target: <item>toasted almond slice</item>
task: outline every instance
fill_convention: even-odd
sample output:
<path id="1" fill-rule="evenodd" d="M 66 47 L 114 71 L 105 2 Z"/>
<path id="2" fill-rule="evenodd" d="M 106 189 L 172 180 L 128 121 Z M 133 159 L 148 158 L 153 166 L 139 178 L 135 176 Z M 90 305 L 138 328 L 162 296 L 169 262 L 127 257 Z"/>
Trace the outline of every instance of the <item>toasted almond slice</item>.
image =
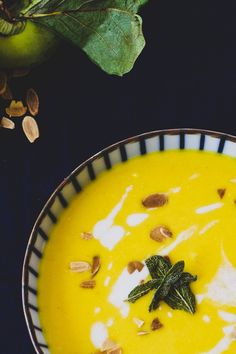
<path id="1" fill-rule="evenodd" d="M 140 272 L 143 268 L 144 267 L 143 263 L 142 263 L 139 261 L 132 261 L 130 262 L 129 262 L 127 266 L 127 271 L 128 269 L 129 274 L 131 274 L 136 270 L 138 270 Z"/>
<path id="2" fill-rule="evenodd" d="M 80 287 L 85 288 L 89 288 L 91 289 L 95 287 L 96 285 L 96 281 L 94 280 L 86 280 L 88 281 L 83 281 L 80 285 Z"/>
<path id="3" fill-rule="evenodd" d="M 82 232 L 81 234 L 81 238 L 85 240 L 89 240 L 93 239 L 93 237 L 92 233 L 88 232 Z"/>
<path id="4" fill-rule="evenodd" d="M 162 242 L 164 239 L 172 237 L 173 234 L 172 233 L 168 228 L 162 225 L 160 225 L 156 227 L 150 232 L 150 238 L 158 242 Z"/>
<path id="5" fill-rule="evenodd" d="M 27 116 L 23 118 L 22 124 L 23 130 L 28 140 L 32 143 L 39 137 L 39 131 L 38 126 L 36 121 L 33 117 Z"/>
<path id="6" fill-rule="evenodd" d="M 157 193 L 153 194 L 152 194 L 146 197 L 142 200 L 142 203 L 144 207 L 149 208 L 161 207 L 165 205 L 168 201 L 168 197 L 166 194 L 162 193 L 163 194 Z"/>
<path id="7" fill-rule="evenodd" d="M 100 258 L 99 256 L 95 256 L 93 257 L 92 270 L 91 268 L 92 277 L 94 277 L 97 273 L 99 270 L 101 266 Z"/>
<path id="8" fill-rule="evenodd" d="M 107 351 L 109 350 L 118 348 L 118 347 L 117 343 L 116 343 L 110 339 L 108 337 L 102 344 L 101 349 L 102 353 L 103 351 Z"/>
<path id="9" fill-rule="evenodd" d="M 9 107 L 6 108 L 6 113 L 11 117 L 20 117 L 24 115 L 27 111 L 27 107 L 24 106 L 22 101 L 18 101 L 12 100 Z"/>
<path id="10" fill-rule="evenodd" d="M 10 88 L 8 84 L 7 85 L 5 90 L 1 95 L 1 97 L 5 100 L 11 100 L 13 99 L 13 95 Z"/>
<path id="11" fill-rule="evenodd" d="M 133 322 L 136 324 L 138 328 L 140 328 L 144 325 L 144 321 L 138 318 L 133 318 Z"/>
<path id="12" fill-rule="evenodd" d="M 5 92 L 7 85 L 7 76 L 5 72 L 1 71 L 0 72 L 0 95 L 1 95 Z"/>
<path id="13" fill-rule="evenodd" d="M 26 100 L 29 111 L 32 114 L 30 115 L 36 116 L 38 114 L 39 108 L 39 98 L 35 90 L 31 88 L 27 92 Z"/>
<path id="14" fill-rule="evenodd" d="M 15 127 L 15 123 L 11 120 L 5 117 L 4 117 L 1 119 L 0 126 L 7 129 L 14 129 Z"/>
<path id="15" fill-rule="evenodd" d="M 85 272 L 90 270 L 91 268 L 90 264 L 87 262 L 81 261 L 77 261 L 75 262 L 71 262 L 70 265 L 70 269 L 74 272 L 78 272 L 80 273 Z"/>
<path id="16" fill-rule="evenodd" d="M 151 330 L 153 331 L 158 330 L 163 327 L 163 324 L 158 320 L 160 319 L 157 318 L 153 319 L 153 320 L 151 324 Z"/>
<path id="17" fill-rule="evenodd" d="M 151 333 L 148 331 L 140 331 L 136 334 L 140 336 L 142 335 L 146 335 Z"/>
<path id="18" fill-rule="evenodd" d="M 217 189 L 217 192 L 220 198 L 223 199 L 224 195 L 225 195 L 226 189 L 225 188 L 223 189 Z"/>

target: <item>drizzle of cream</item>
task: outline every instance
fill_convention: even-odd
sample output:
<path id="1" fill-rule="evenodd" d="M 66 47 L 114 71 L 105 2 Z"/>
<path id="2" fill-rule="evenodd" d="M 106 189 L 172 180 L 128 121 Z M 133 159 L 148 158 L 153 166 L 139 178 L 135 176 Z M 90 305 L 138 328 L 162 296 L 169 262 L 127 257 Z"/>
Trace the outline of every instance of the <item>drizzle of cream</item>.
<path id="1" fill-rule="evenodd" d="M 217 209 L 221 208 L 224 204 L 222 202 L 218 202 L 216 203 L 211 204 L 204 206 L 200 207 L 195 210 L 196 214 L 204 214 Z"/>
<path id="2" fill-rule="evenodd" d="M 96 239 L 100 241 L 101 244 L 110 250 L 112 250 L 120 240 L 124 237 L 125 233 L 125 231 L 123 227 L 118 225 L 114 225 L 114 220 L 115 218 L 119 213 L 122 208 L 125 201 L 128 196 L 129 192 L 133 189 L 133 186 L 129 186 L 128 188 L 127 186 L 125 193 L 117 204 L 108 215 L 105 219 L 98 221 L 95 225 L 93 229 L 93 234 Z"/>
<path id="3" fill-rule="evenodd" d="M 163 256 L 167 255 L 177 247 L 178 245 L 192 237 L 196 230 L 197 230 L 197 226 L 195 224 L 187 229 L 181 232 L 173 242 L 169 245 L 161 249 L 159 253 L 157 253 Z"/>
<path id="4" fill-rule="evenodd" d="M 128 216 L 126 221 L 128 225 L 132 227 L 136 226 L 140 224 L 144 221 L 149 217 L 149 215 L 145 213 L 134 213 Z"/>
<path id="5" fill-rule="evenodd" d="M 109 275 L 105 280 L 104 282 L 104 286 L 107 287 L 109 285 L 111 278 Z"/>
<path id="6" fill-rule="evenodd" d="M 113 318 L 109 318 L 111 319 L 108 319 L 107 323 L 107 327 L 111 327 L 114 323 L 114 319 Z"/>
<path id="7" fill-rule="evenodd" d="M 201 304 L 205 297 L 205 295 L 203 294 L 198 294 L 194 297 L 196 297 L 196 300 L 198 304 Z"/>
<path id="8" fill-rule="evenodd" d="M 169 190 L 169 193 L 174 193 L 175 194 L 180 192 L 182 188 L 180 186 L 178 187 L 174 187 Z"/>
<path id="9" fill-rule="evenodd" d="M 145 264 L 141 272 L 136 271 L 131 274 L 128 273 L 127 268 L 124 269 L 117 280 L 113 286 L 112 290 L 107 300 L 114 306 L 118 308 L 120 312 L 122 317 L 125 318 L 128 316 L 130 308 L 129 304 L 127 302 L 123 302 L 128 298 L 128 295 L 134 287 L 138 285 L 140 281 L 146 279 L 149 274 L 149 272 L 147 268 Z M 170 245 L 162 249 L 158 254 L 163 255 L 167 254 L 175 248 L 182 242 L 190 238 L 198 228 L 194 225 L 179 234 L 176 240 Z"/>
<path id="10" fill-rule="evenodd" d="M 111 270 L 112 269 L 113 263 L 111 262 L 108 264 L 108 268 L 106 269 Z"/>
<path id="11" fill-rule="evenodd" d="M 218 313 L 219 317 L 225 321 L 226 322 L 231 323 L 235 323 L 236 325 L 236 314 L 235 314 L 221 310 L 219 310 Z"/>
<path id="12" fill-rule="evenodd" d="M 195 173 L 189 177 L 189 180 L 193 180 L 199 177 L 201 175 L 199 173 Z"/>
<path id="13" fill-rule="evenodd" d="M 95 348 L 101 348 L 104 342 L 108 337 L 108 332 L 106 326 L 103 322 L 97 322 L 92 325 L 90 333 L 90 337 L 93 344 Z"/>
<path id="14" fill-rule="evenodd" d="M 213 220 L 207 224 L 199 231 L 199 235 L 201 235 L 205 233 L 211 228 L 215 226 L 219 221 L 220 220 Z"/>
<path id="15" fill-rule="evenodd" d="M 207 323 L 210 323 L 211 320 L 209 316 L 208 315 L 204 315 L 203 317 L 203 321 Z"/>
<path id="16" fill-rule="evenodd" d="M 173 314 L 170 312 L 168 312 L 167 315 L 170 319 L 171 318 L 173 317 Z"/>
<path id="17" fill-rule="evenodd" d="M 97 314 L 101 312 L 101 308 L 100 307 L 97 307 L 94 309 L 94 313 Z"/>
<path id="18" fill-rule="evenodd" d="M 229 181 L 232 183 L 236 183 L 236 178 L 234 178 Z"/>
<path id="19" fill-rule="evenodd" d="M 221 305 L 236 306 L 236 298 L 235 294 L 236 284 L 236 270 L 226 256 L 223 251 L 223 262 L 218 269 L 213 279 L 208 286 L 208 290 L 206 296 L 213 301 Z"/>
<path id="20" fill-rule="evenodd" d="M 148 267 L 144 266 L 141 272 L 135 271 L 134 273 L 130 274 L 128 273 L 127 268 L 124 269 L 116 282 L 113 287 L 108 299 L 111 304 L 118 308 L 120 312 L 122 317 L 125 318 L 128 316 L 130 308 L 129 304 L 127 302 L 123 302 L 128 298 L 128 295 L 131 291 L 139 282 L 147 277 L 149 273 L 147 268 Z"/>
<path id="21" fill-rule="evenodd" d="M 236 327 L 233 325 L 229 326 L 227 326 L 223 328 L 224 336 L 216 345 L 215 347 L 208 351 L 200 354 L 221 354 L 228 349 L 229 349 L 230 345 L 236 340 L 235 333 Z"/>

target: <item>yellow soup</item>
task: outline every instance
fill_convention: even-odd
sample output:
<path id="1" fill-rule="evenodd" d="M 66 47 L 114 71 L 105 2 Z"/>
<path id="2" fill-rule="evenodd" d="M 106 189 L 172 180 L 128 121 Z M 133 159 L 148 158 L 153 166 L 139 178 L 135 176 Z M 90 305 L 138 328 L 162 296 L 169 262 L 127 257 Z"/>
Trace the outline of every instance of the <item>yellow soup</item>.
<path id="1" fill-rule="evenodd" d="M 92 354 L 102 352 L 107 339 L 114 341 L 121 349 L 114 351 L 103 351 L 107 353 L 142 354 L 236 354 L 236 159 L 212 153 L 188 151 L 171 151 L 134 158 L 103 173 L 80 193 L 63 213 L 51 234 L 40 266 L 39 289 L 38 297 L 41 323 L 51 354 Z M 132 273 L 127 267 L 130 262 L 138 261 L 143 263 L 148 257 L 158 254 L 163 256 L 168 255 L 173 264 L 181 260 L 185 260 L 185 271 L 198 276 L 198 280 L 191 284 L 191 288 L 196 297 L 197 304 L 195 314 L 173 309 L 162 300 L 157 310 L 149 312 L 148 308 L 155 292 L 151 291 L 133 303 L 125 301 L 130 291 L 141 282 L 151 279 L 147 268 L 137 269 Z M 151 208 L 145 207 L 142 202 L 144 198 L 154 193 L 164 193 L 168 200 L 163 206 Z M 94 256 L 98 256 L 101 264 L 99 271 L 91 280 L 91 269 L 80 273 L 72 269 L 79 262 L 83 261 L 85 265 L 91 264 Z M 172 231 L 172 236 L 156 240 L 150 237 L 150 232 L 161 225 Z M 151 329 L 152 321 L 157 318 L 163 326 L 155 331 Z M 90 232 L 94 238 L 85 240 L 83 232 Z M 94 288 L 85 288 L 80 286 L 92 286 Z"/>

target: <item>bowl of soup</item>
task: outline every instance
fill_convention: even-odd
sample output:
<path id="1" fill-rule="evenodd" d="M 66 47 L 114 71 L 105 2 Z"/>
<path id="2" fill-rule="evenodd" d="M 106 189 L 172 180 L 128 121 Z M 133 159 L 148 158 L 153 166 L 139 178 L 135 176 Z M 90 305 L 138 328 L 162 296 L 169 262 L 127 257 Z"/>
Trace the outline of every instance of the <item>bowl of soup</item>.
<path id="1" fill-rule="evenodd" d="M 236 137 L 221 133 L 194 129 L 172 129 L 152 132 L 126 139 L 103 150 L 82 164 L 57 188 L 44 207 L 33 228 L 27 248 L 23 267 L 22 290 L 24 312 L 28 328 L 36 353 L 55 354 L 93 354 L 97 353 L 116 354 L 209 354 L 236 354 Z"/>

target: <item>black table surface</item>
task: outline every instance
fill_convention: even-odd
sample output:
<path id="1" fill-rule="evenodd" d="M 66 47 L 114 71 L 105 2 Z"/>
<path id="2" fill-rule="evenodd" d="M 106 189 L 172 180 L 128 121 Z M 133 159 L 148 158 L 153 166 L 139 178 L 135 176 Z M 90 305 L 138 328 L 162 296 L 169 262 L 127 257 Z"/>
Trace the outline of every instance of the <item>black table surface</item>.
<path id="1" fill-rule="evenodd" d="M 31 229 L 38 214 L 53 190 L 78 164 L 102 148 L 121 139 L 140 133 L 156 129 L 180 127 L 196 127 L 217 130 L 236 135 L 236 1 L 202 1 L 150 0 L 149 4 L 142 11 L 144 22 L 144 30 L 147 41 L 146 48 L 138 60 L 133 71 L 122 78 L 108 76 L 88 60 L 82 52 L 63 43 L 50 61 L 35 69 L 29 77 L 14 81 L 13 89 L 19 99 L 28 87 L 33 86 L 39 93 L 41 106 L 38 120 L 41 134 L 40 139 L 32 146 L 25 138 L 20 128 L 20 120 L 15 131 L 0 130 L 0 236 L 1 244 L 0 267 L 0 303 L 1 331 L 0 354 L 27 354 L 34 353 L 26 328 L 21 302 L 21 271 L 25 248 Z"/>

